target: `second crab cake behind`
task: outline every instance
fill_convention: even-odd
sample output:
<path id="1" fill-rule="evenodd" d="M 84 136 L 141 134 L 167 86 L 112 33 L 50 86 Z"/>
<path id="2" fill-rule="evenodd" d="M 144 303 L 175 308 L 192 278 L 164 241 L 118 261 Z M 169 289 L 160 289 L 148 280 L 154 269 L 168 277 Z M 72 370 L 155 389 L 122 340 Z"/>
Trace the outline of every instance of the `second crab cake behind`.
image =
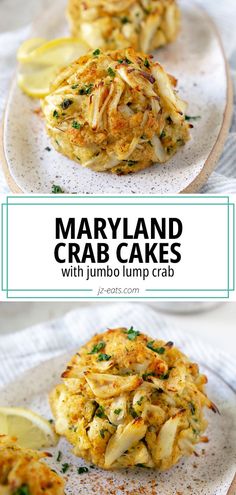
<path id="1" fill-rule="evenodd" d="M 83 56 L 60 73 L 52 85 L 50 94 L 43 101 L 42 106 L 48 132 L 56 149 L 81 165 L 96 171 L 109 171 L 119 175 L 135 172 L 148 167 L 155 163 L 163 163 L 169 160 L 189 138 L 189 125 L 185 119 L 186 103 L 179 98 L 175 89 L 177 81 L 173 77 L 168 75 L 158 62 L 153 62 L 151 56 L 136 52 L 132 49 L 110 52 L 105 52 L 98 49 Z"/>
<path id="2" fill-rule="evenodd" d="M 82 36 L 91 48 L 118 49 L 126 48 L 131 46 L 136 49 L 148 52 L 176 39 L 179 29 L 179 10 L 175 0 L 69 0 L 68 7 L 68 16 L 73 36 Z"/>

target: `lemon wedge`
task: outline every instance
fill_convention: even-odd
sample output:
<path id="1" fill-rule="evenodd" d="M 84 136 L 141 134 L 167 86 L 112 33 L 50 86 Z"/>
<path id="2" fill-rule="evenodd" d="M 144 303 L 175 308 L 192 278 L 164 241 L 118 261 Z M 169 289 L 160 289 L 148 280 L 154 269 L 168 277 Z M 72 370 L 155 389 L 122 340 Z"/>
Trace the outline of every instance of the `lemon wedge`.
<path id="1" fill-rule="evenodd" d="M 59 67 L 54 67 L 40 68 L 36 67 L 32 67 L 30 71 L 26 70 L 26 71 L 22 70 L 18 72 L 17 78 L 19 87 L 21 88 L 24 93 L 33 98 L 44 98 L 49 92 L 50 88 L 50 84 L 57 74 Z"/>
<path id="2" fill-rule="evenodd" d="M 55 446 L 58 442 L 58 437 L 49 421 L 46 420 L 39 415 L 27 409 L 15 407 L 0 407 L 0 434 L 6 435 L 17 438 L 19 446 L 23 448 L 39 449 L 43 449 Z"/>
<path id="3" fill-rule="evenodd" d="M 36 38 L 27 41 L 22 44 L 18 51 L 18 61 L 20 62 L 20 66 L 18 76 L 18 83 L 23 92 L 34 98 L 44 98 L 49 92 L 50 88 L 50 84 L 60 69 L 68 65 L 81 56 L 88 52 L 90 48 L 84 41 L 78 38 L 60 38 L 49 41 L 46 41 L 41 38 Z"/>
<path id="4" fill-rule="evenodd" d="M 23 42 L 18 50 L 17 55 L 17 59 L 20 63 L 24 63 L 28 61 L 29 61 L 30 58 L 35 49 L 44 44 L 48 41 L 47 40 L 43 38 L 32 38 L 34 39 L 25 40 L 27 41 Z"/>

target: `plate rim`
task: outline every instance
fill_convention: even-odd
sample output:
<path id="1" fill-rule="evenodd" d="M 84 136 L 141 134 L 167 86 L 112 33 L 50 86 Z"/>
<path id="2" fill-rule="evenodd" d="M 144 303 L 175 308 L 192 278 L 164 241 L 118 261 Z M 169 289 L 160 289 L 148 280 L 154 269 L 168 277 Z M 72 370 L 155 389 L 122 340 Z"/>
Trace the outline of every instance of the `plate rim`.
<path id="1" fill-rule="evenodd" d="M 216 166 L 223 150 L 227 138 L 229 133 L 233 112 L 233 84 L 230 72 L 229 62 L 228 62 L 222 40 L 220 33 L 214 21 L 205 9 L 196 4 L 195 7 L 200 11 L 204 13 L 214 32 L 219 45 L 219 47 L 223 57 L 225 70 L 226 82 L 227 87 L 226 92 L 226 103 L 221 127 L 214 145 L 200 172 L 191 183 L 177 194 L 192 194 L 197 193 L 206 182 Z M 0 129 L 0 157 L 1 165 L 7 184 L 10 189 L 11 193 L 18 194 L 29 194 L 21 189 L 13 177 L 11 173 L 6 154 L 5 149 L 6 114 L 9 103 L 9 98 L 11 93 L 12 87 L 16 80 L 16 70 L 12 79 L 7 97 L 3 114 L 2 123 Z"/>

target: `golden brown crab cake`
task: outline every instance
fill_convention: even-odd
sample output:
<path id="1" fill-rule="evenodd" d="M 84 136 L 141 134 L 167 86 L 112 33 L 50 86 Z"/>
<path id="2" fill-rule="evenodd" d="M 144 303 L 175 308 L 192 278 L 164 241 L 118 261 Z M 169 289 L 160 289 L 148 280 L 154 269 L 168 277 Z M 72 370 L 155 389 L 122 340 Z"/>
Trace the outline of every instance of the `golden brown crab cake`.
<path id="1" fill-rule="evenodd" d="M 180 13 L 176 0 L 69 0 L 67 11 L 72 34 L 74 36 L 80 36 L 89 44 L 92 49 L 98 48 L 109 49 L 120 49 L 131 47 L 145 52 L 149 52 L 157 48 L 175 40 L 179 32 L 180 18 Z"/>
<path id="2" fill-rule="evenodd" d="M 16 439 L 5 436 L 0 436 L 0 495 L 46 495 L 64 495 L 64 480 L 56 473 L 40 460 L 48 456 L 48 454 L 27 449 L 20 448 L 17 444 Z"/>
<path id="3" fill-rule="evenodd" d="M 167 74 L 158 62 L 153 62 L 152 58 L 142 53 L 137 53 L 132 49 L 104 53 L 99 50 L 85 55 L 61 72 L 52 85 L 50 94 L 43 100 L 42 107 L 46 122 L 47 129 L 53 144 L 57 150 L 83 166 L 99 172 L 108 171 L 118 174 L 127 174 L 146 168 L 155 163 L 165 163 L 189 140 L 189 124 L 185 119 L 186 103 L 180 99 L 175 89 L 176 80 Z"/>
<path id="4" fill-rule="evenodd" d="M 198 366 L 190 360 L 170 342 L 152 339 L 131 327 L 130 329 L 121 328 L 107 331 L 94 337 L 77 352 L 62 375 L 63 382 L 52 391 L 50 398 L 57 433 L 66 437 L 73 446 L 73 453 L 105 469 L 113 469 L 141 465 L 162 470 L 168 469 L 178 462 L 183 456 L 191 455 L 199 442 L 207 441 L 203 434 L 208 424 L 204 417 L 204 407 L 217 410 L 208 398 L 203 387 L 208 379 L 199 373 Z"/>

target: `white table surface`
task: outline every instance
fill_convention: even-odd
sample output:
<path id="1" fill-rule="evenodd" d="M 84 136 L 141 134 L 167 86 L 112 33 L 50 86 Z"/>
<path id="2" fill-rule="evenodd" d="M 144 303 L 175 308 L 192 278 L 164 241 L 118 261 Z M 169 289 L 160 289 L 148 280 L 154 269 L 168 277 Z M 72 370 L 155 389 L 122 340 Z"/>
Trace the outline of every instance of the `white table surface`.
<path id="1" fill-rule="evenodd" d="M 168 313 L 168 317 L 178 327 L 195 336 L 204 340 L 212 345 L 235 355 L 236 359 L 236 303 L 231 303 L 227 302 L 219 305 L 209 311 L 198 312 L 187 314 L 173 314 Z M 47 302 L 43 303 L 35 302 L 26 302 L 22 303 L 0 303 L 0 336 L 9 332 L 16 332 L 35 324 L 52 319 L 58 318 L 67 312 L 75 308 L 100 303 Z M 156 303 L 151 303 L 152 307 L 159 311 L 161 307 Z"/>

